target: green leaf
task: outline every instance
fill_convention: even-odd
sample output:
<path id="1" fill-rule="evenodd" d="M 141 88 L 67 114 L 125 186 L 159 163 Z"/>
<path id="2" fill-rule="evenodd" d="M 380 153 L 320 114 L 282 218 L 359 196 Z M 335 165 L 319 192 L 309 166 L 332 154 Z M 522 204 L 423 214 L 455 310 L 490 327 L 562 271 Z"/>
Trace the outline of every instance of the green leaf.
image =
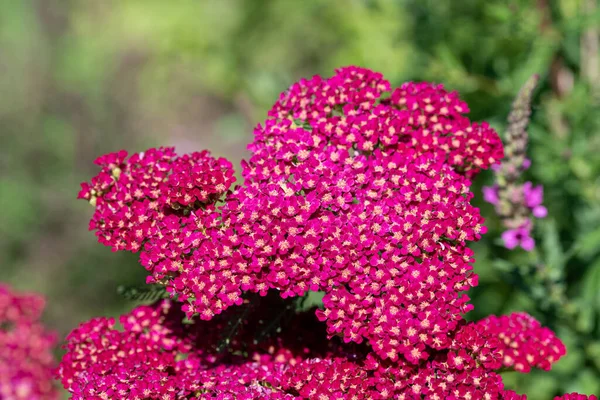
<path id="1" fill-rule="evenodd" d="M 164 286 L 160 285 L 129 286 L 122 285 L 117 288 L 117 292 L 126 299 L 130 301 L 141 302 L 152 302 L 156 301 L 160 299 L 165 299 L 170 297 Z"/>
<path id="2" fill-rule="evenodd" d="M 542 244 L 544 252 L 546 264 L 554 278 L 561 275 L 564 268 L 565 260 L 564 251 L 560 242 L 556 221 L 553 219 L 548 219 L 542 224 L 543 236 L 543 242 Z"/>
<path id="3" fill-rule="evenodd" d="M 596 254 L 600 251 L 600 227 L 598 227 L 590 232 L 585 233 L 579 236 L 577 243 L 575 244 L 577 252 L 581 257 L 585 258 L 590 257 Z"/>
<path id="4" fill-rule="evenodd" d="M 588 358 L 592 360 L 596 367 L 600 370 L 600 342 L 596 341 L 597 342 L 593 342 L 586 347 L 586 351 L 589 356 Z"/>
<path id="5" fill-rule="evenodd" d="M 578 373 L 575 379 L 572 379 L 567 387 L 567 392 L 573 392 L 589 394 L 593 394 L 600 393 L 600 376 L 590 368 L 585 368 Z"/>
<path id="6" fill-rule="evenodd" d="M 567 349 L 567 354 L 563 357 L 553 366 L 552 371 L 561 374 L 568 374 L 575 370 L 585 362 L 585 356 L 579 344 L 580 338 L 573 330 L 565 326 L 559 326 L 556 332 L 557 336 L 563 341 Z"/>
<path id="7" fill-rule="evenodd" d="M 596 308 L 596 310 L 600 310 L 600 258 L 598 258 L 588 269 L 582 281 L 583 283 L 580 300 L 582 301 L 583 310 L 584 309 Z"/>

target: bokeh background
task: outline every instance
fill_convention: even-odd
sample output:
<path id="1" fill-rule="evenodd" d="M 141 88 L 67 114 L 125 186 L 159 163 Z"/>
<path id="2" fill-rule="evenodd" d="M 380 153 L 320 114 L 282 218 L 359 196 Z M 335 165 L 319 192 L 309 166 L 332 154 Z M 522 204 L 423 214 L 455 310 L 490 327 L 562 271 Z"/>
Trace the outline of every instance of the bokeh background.
<path id="1" fill-rule="evenodd" d="M 557 392 L 600 393 L 600 7 L 597 0 L 406 0 L 402 1 L 334 0 L 178 0 L 0 0 L 0 279 L 22 289 L 39 291 L 48 297 L 47 323 L 63 335 L 90 316 L 115 315 L 133 305 L 116 293 L 119 285 L 143 284 L 145 272 L 132 255 L 114 253 L 97 243 L 86 227 L 92 211 L 87 203 L 75 199 L 80 183 L 97 172 L 91 162 L 98 155 L 123 148 L 136 152 L 157 145 L 175 145 L 181 153 L 207 148 L 239 165 L 253 129 L 280 93 L 297 79 L 315 74 L 329 75 L 338 66 L 355 64 L 381 71 L 395 86 L 407 80 L 431 80 L 459 91 L 471 108 L 471 119 L 489 121 L 502 133 L 513 96 L 530 75 L 540 73 L 543 82 L 536 92 L 529 154 L 534 163 L 526 178 L 544 185 L 549 216 L 536 226 L 537 251 L 505 250 L 499 240 L 500 226 L 491 206 L 483 203 L 480 187 L 491 182 L 491 174 L 482 174 L 474 184 L 477 202 L 488 219 L 489 234 L 474 246 L 481 286 L 472 295 L 476 310 L 468 316 L 474 319 L 492 313 L 526 310 L 554 329 L 567 344 L 569 353 L 550 373 L 505 374 L 507 385 L 536 399 L 547 399 Z"/>

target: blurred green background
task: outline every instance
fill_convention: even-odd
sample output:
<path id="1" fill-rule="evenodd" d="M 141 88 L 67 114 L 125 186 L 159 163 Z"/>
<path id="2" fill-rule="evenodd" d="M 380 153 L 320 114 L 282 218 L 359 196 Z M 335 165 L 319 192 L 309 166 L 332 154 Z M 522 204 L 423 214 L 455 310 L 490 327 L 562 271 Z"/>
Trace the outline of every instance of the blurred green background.
<path id="1" fill-rule="evenodd" d="M 539 73 L 543 81 L 535 96 L 529 155 L 534 162 L 526 178 L 544 185 L 549 217 L 536 225 L 537 251 L 506 251 L 499 242 L 500 226 L 491 206 L 482 203 L 481 185 L 491 183 L 491 174 L 482 174 L 473 185 L 477 201 L 488 220 L 489 234 L 474 246 L 481 286 L 471 294 L 476 308 L 468 317 L 475 319 L 493 313 L 526 310 L 557 331 L 570 351 L 550 373 L 536 371 L 529 375 L 505 374 L 507 385 L 535 399 L 547 399 L 559 392 L 600 393 L 600 7 L 597 0 L 421 0 L 387 1 L 347 0 L 211 0 L 0 0 L 0 279 L 23 289 L 40 291 L 49 298 L 46 321 L 63 335 L 84 319 L 99 315 L 113 315 L 131 307 L 116 291 L 118 284 L 142 284 L 145 274 L 132 255 L 115 253 L 97 243 L 86 227 L 92 211 L 87 203 L 74 200 L 80 183 L 97 172 L 91 162 L 98 155 L 123 148 L 137 152 L 156 145 L 175 145 L 181 153 L 207 148 L 239 165 L 254 128 L 281 91 L 301 77 L 331 74 L 334 67 L 355 64 L 381 71 L 395 86 L 407 80 L 431 80 L 459 91 L 471 108 L 472 120 L 488 120 L 502 132 L 513 96 L 532 73 Z"/>

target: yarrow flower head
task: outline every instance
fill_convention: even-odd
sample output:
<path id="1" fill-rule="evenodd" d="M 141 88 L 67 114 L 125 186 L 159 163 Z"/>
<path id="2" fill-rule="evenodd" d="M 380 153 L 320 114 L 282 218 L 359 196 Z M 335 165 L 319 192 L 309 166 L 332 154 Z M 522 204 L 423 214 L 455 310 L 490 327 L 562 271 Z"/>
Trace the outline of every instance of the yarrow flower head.
<path id="1" fill-rule="evenodd" d="M 59 374 L 63 384 L 75 399 L 326 399 L 461 399 L 466 398 L 521 399 L 527 398 L 504 389 L 501 377 L 494 371 L 502 366 L 514 367 L 522 373 L 526 370 L 518 366 L 521 361 L 533 366 L 546 355 L 546 350 L 532 345 L 536 340 L 549 346 L 558 339 L 541 330 L 527 331 L 532 326 L 540 326 L 533 318 L 522 313 L 469 324 L 462 324 L 454 336 L 449 350 L 439 351 L 417 364 L 401 360 L 383 360 L 365 346 L 348 346 L 339 341 L 324 341 L 324 332 L 312 312 L 291 313 L 275 335 L 260 341 L 255 340 L 264 326 L 255 322 L 268 319 L 278 301 L 270 295 L 259 303 L 245 303 L 241 314 L 230 309 L 209 321 L 182 324 L 183 314 L 168 301 L 160 301 L 150 306 L 140 306 L 120 318 L 122 330 L 116 329 L 114 319 L 97 318 L 83 324 L 67 337 L 66 353 L 60 365 Z M 522 350 L 522 356 L 507 362 L 507 348 L 513 355 Z M 229 318 L 240 328 L 224 339 L 232 326 Z M 219 343 L 224 340 L 229 344 L 225 351 L 219 350 Z"/>
<path id="2" fill-rule="evenodd" d="M 541 326 L 539 322 L 529 315 L 523 312 L 500 317 L 492 316 L 488 317 L 476 323 L 475 327 L 491 337 L 497 337 L 499 341 L 497 348 L 501 357 L 502 365 L 506 367 L 514 368 L 516 371 L 526 373 L 530 371 L 533 366 L 545 370 L 550 370 L 553 363 L 566 354 L 566 348 L 550 329 Z"/>
<path id="3" fill-rule="evenodd" d="M 207 151 L 193 153 L 177 158 L 171 168 L 171 173 L 167 181 L 168 190 L 167 194 L 168 196 L 167 203 L 176 207 L 176 205 L 187 207 L 197 204 L 203 205 L 208 203 L 212 203 L 226 193 L 235 180 L 234 173 L 231 163 L 222 158 L 218 159 L 213 159 Z"/>
<path id="4" fill-rule="evenodd" d="M 254 154 L 242 167 L 246 185 L 225 193 L 233 181 L 229 162 L 213 159 L 207 153 L 178 157 L 172 149 L 152 149 L 127 159 L 123 151 L 96 160 L 104 169 L 90 184 L 84 184 L 80 196 L 95 204 L 96 211 L 90 227 L 96 230 L 100 241 L 117 249 L 140 251 L 140 261 L 151 274 L 147 282 L 166 284 L 170 292 L 184 302 L 185 313 L 210 319 L 230 306 L 242 304 L 243 293 L 277 290 L 285 297 L 301 296 L 310 290 L 325 291 L 325 311 L 318 316 L 327 321 L 329 334 L 359 343 L 366 339 L 383 356 L 395 359 L 402 353 L 415 362 L 428 354 L 427 348 L 443 348 L 448 344 L 445 334 L 455 328 L 463 313 L 470 309 L 467 296 L 459 294 L 478 282 L 471 271 L 472 253 L 465 245 L 485 232 L 478 210 L 470 205 L 469 177 L 498 161 L 503 152 L 496 134 L 486 124 L 473 124 L 462 114 L 469 110 L 455 93 L 448 93 L 440 85 L 408 84 L 392 92 L 388 99 L 379 99 L 391 87 L 380 74 L 356 67 L 340 69 L 330 80 L 317 77 L 292 86 L 269 112 L 270 118 L 255 130 L 255 141 L 248 147 Z M 224 206 L 214 207 L 221 195 Z M 381 322 L 373 325 L 372 314 Z"/>
<path id="5" fill-rule="evenodd" d="M 157 148 L 127 157 L 127 152 L 121 151 L 100 157 L 94 162 L 102 168 L 100 173 L 89 183 L 83 183 L 78 197 L 89 201 L 96 209 L 89 228 L 95 230 L 100 242 L 117 250 L 140 251 L 147 238 L 160 235 L 159 224 L 175 211 L 181 210 L 181 214 L 187 214 L 192 210 L 210 210 L 235 180 L 231 164 L 223 158 L 215 159 L 206 151 L 178 157 L 173 148 Z"/>
<path id="6" fill-rule="evenodd" d="M 38 295 L 17 293 L 5 284 L 0 284 L 0 399 L 29 400 L 33 399 L 46 400 L 52 400 L 60 398 L 57 389 L 53 384 L 54 372 L 54 359 L 52 353 L 52 349 L 56 341 L 55 334 L 49 331 L 41 324 L 39 320 L 45 305 L 44 299 Z"/>
<path id="7" fill-rule="evenodd" d="M 390 92 L 390 84 L 381 74 L 359 67 L 339 68 L 333 77 L 326 79 L 316 76 L 309 80 L 303 80 L 291 86 L 289 90 L 281 94 L 280 99 L 268 113 L 274 122 L 290 119 L 301 124 L 321 146 L 332 145 L 336 147 L 366 153 L 370 153 L 377 149 L 390 153 L 398 152 L 415 157 L 422 154 L 441 155 L 459 172 L 470 177 L 502 159 L 503 149 L 499 138 L 487 123 L 472 123 L 463 115 L 469 111 L 468 106 L 459 98 L 456 92 L 447 92 L 442 86 L 428 83 L 407 83 Z M 261 150 L 271 147 L 278 147 L 277 136 L 288 136 L 283 132 L 255 132 L 256 138 L 249 148 L 255 155 L 255 160 L 261 160 Z"/>
<path id="8" fill-rule="evenodd" d="M 241 328 L 224 337 L 231 327 L 226 318 L 215 318 L 209 322 L 183 323 L 183 314 L 168 301 L 160 301 L 150 306 L 139 306 L 119 319 L 123 330 L 116 329 L 114 319 L 96 318 L 81 325 L 70 334 L 65 347 L 67 351 L 59 367 L 59 374 L 64 386 L 72 395 L 73 399 L 282 399 L 296 399 L 282 389 L 280 383 L 286 368 L 310 357 L 325 357 L 329 354 L 341 353 L 329 342 L 314 343 L 320 330 L 314 314 L 298 313 L 276 337 L 267 338 L 259 343 L 251 339 L 261 332 L 257 321 L 270 319 L 269 314 L 276 302 L 264 298 L 261 305 L 246 303 L 243 316 L 232 312 L 222 317 L 233 318 Z M 218 348 L 221 340 L 227 340 L 228 347 L 223 351 Z"/>
<path id="9" fill-rule="evenodd" d="M 79 194 L 97 208 L 90 226 L 106 246 L 140 253 L 140 263 L 149 271 L 148 283 L 163 284 L 189 320 L 199 319 L 192 327 L 181 324 L 182 316 L 170 301 L 135 310 L 121 319 L 125 331 L 114 329 L 114 322 L 102 318 L 83 325 L 70 336 L 61 370 L 63 385 L 77 398 L 219 398 L 402 399 L 523 398 L 505 389 L 496 370 L 504 366 L 523 371 L 534 366 L 547 368 L 565 353 L 561 342 L 525 313 L 467 324 L 462 315 L 472 309 L 465 291 L 477 285 L 477 276 L 472 272 L 473 252 L 466 246 L 486 232 L 479 210 L 471 205 L 470 179 L 504 157 L 499 136 L 485 123 L 472 123 L 466 116 L 469 107 L 454 93 L 438 85 L 411 82 L 393 90 L 380 73 L 357 67 L 345 67 L 330 78 L 315 77 L 293 84 L 269 111 L 267 120 L 255 129 L 250 158 L 242 163 L 243 186 L 231 187 L 234 180 L 230 162 L 202 153 L 180 156 L 171 149 L 152 149 L 128 158 L 121 152 L 99 158 L 102 170 Z M 217 332 L 227 332 L 231 317 L 246 332 L 268 319 L 245 311 L 261 299 L 276 297 L 288 303 L 311 291 L 323 292 L 322 306 L 309 324 L 306 315 L 272 306 L 268 315 L 291 315 L 291 328 L 257 348 L 262 341 L 232 330 L 234 338 L 227 338 L 227 357 L 215 350 Z M 314 333 L 319 320 L 325 325 L 319 340 L 308 334 L 300 320 Z M 539 194 L 531 188 L 527 201 L 537 208 Z"/>

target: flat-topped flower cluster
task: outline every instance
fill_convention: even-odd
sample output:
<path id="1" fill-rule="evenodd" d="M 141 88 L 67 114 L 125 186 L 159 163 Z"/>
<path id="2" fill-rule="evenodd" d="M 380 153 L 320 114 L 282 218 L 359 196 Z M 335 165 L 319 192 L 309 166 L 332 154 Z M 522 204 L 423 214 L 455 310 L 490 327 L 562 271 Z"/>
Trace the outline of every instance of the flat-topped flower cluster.
<path id="1" fill-rule="evenodd" d="M 23 400 L 54 400 L 59 398 L 57 388 L 53 385 L 54 373 L 54 361 L 52 349 L 56 342 L 56 336 L 45 327 L 39 320 L 45 305 L 44 299 L 38 295 L 17 292 L 5 284 L 0 284 L 0 399 Z"/>
<path id="2" fill-rule="evenodd" d="M 476 324 L 462 324 L 456 332 L 448 351 L 441 352 L 417 365 L 402 359 L 396 361 L 382 360 L 367 346 L 348 345 L 339 340 L 324 341 L 326 333 L 312 311 L 297 313 L 275 335 L 256 341 L 257 321 L 267 320 L 277 304 L 272 293 L 257 303 L 244 303 L 246 311 L 241 319 L 231 309 L 208 321 L 198 321 L 193 324 L 181 324 L 183 315 L 173 302 L 162 301 L 152 306 L 140 306 L 120 319 L 123 330 L 114 329 L 115 321 L 104 318 L 93 319 L 73 331 L 68 338 L 67 353 L 61 364 L 60 373 L 64 386 L 72 393 L 74 399 L 297 399 L 352 399 L 427 398 L 436 399 L 457 398 L 524 398 L 504 390 L 500 376 L 491 371 L 504 366 L 526 371 L 533 366 L 548 369 L 564 352 L 562 345 L 554 335 L 525 314 L 483 320 Z M 241 326 L 228 340 L 226 352 L 217 350 L 223 331 L 229 329 L 229 318 L 234 318 Z"/>
<path id="3" fill-rule="evenodd" d="M 96 318 L 71 333 L 60 371 L 64 386 L 78 399 L 114 398 L 133 399 L 272 399 L 286 398 L 329 399 L 503 399 L 524 398 L 504 389 L 498 369 L 507 367 L 526 373 L 533 367 L 547 369 L 565 353 L 564 346 L 554 334 L 525 313 L 467 323 L 462 316 L 472 308 L 465 291 L 477 285 L 477 276 L 472 272 L 473 252 L 466 246 L 486 232 L 479 210 L 471 205 L 470 178 L 503 159 L 502 142 L 488 124 L 472 123 L 466 116 L 468 105 L 439 85 L 407 83 L 394 90 L 382 75 L 363 68 L 346 67 L 327 80 L 317 76 L 297 83 L 279 97 L 265 122 L 255 129 L 250 158 L 242 164 L 243 186 L 234 187 L 233 165 L 206 152 L 178 156 L 172 148 L 151 149 L 129 157 L 123 151 L 98 158 L 101 173 L 83 186 L 79 196 L 96 207 L 90 226 L 102 243 L 116 250 L 138 251 L 141 264 L 149 271 L 148 283 L 164 285 L 193 324 L 181 324 L 183 316 L 171 311 L 177 303 L 165 302 L 141 307 L 122 317 L 123 331 L 115 330 L 113 321 Z M 324 292 L 323 307 L 310 315 L 292 313 L 275 339 L 258 344 L 236 331 L 224 358 L 212 339 L 227 329 L 223 322 L 235 317 L 237 308 L 248 310 L 237 322 L 250 331 L 279 308 L 253 305 L 249 298 L 275 295 L 285 299 L 304 296 L 310 291 Z M 324 322 L 324 333 L 315 339 L 319 321 Z"/>

